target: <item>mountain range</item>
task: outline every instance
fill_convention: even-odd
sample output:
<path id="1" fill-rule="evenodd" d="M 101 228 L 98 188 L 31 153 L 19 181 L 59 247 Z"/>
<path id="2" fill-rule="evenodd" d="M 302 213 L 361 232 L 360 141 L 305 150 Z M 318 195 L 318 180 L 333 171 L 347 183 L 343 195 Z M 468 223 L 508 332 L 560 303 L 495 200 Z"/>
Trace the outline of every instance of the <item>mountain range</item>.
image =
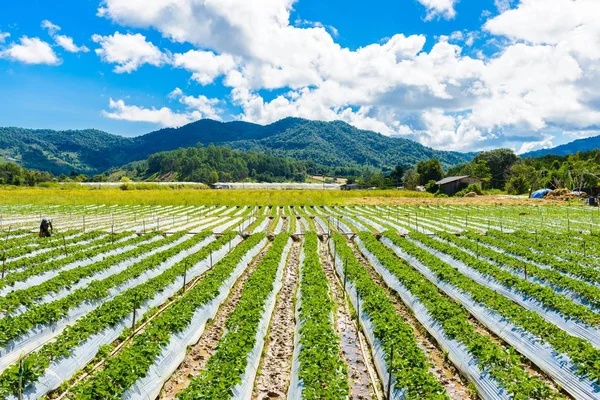
<path id="1" fill-rule="evenodd" d="M 554 155 L 563 156 L 573 154 L 580 152 L 589 151 L 600 147 L 600 136 L 596 136 L 587 138 L 575 140 L 575 141 L 552 148 L 538 150 L 526 153 L 521 155 L 523 157 L 530 157 L 534 158 L 546 155 Z"/>
<path id="2" fill-rule="evenodd" d="M 331 167 L 361 167 L 392 168 L 398 165 L 411 166 L 422 160 L 438 158 L 446 168 L 470 161 L 476 154 L 434 150 L 405 138 L 389 137 L 371 131 L 358 129 L 341 121 L 328 122 L 314 121 L 296 118 L 287 118 L 266 126 L 241 121 L 223 122 L 205 119 L 177 128 L 161 129 L 132 139 L 92 129 L 59 131 L 42 129 L 38 130 L 8 127 L 0 129 L 0 157 L 10 161 L 15 161 L 26 168 L 49 171 L 55 174 L 83 173 L 94 174 L 135 161 L 146 159 L 149 155 L 159 152 L 211 144 L 227 146 L 237 150 L 250 150 L 270 155 L 312 161 L 320 165 Z"/>

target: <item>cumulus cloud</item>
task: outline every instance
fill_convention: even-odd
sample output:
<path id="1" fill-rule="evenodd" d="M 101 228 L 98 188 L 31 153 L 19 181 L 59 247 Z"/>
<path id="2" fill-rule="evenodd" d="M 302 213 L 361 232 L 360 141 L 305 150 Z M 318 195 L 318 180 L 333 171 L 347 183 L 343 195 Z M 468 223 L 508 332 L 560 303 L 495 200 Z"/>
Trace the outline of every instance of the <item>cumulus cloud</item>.
<path id="1" fill-rule="evenodd" d="M 216 77 L 223 75 L 230 71 L 236 65 L 232 56 L 227 54 L 219 55 L 209 51 L 202 51 L 192 50 L 181 54 L 175 54 L 173 58 L 173 65 L 180 68 L 193 72 L 192 79 L 203 85 L 211 84 Z"/>
<path id="2" fill-rule="evenodd" d="M 164 107 L 159 109 L 153 108 L 146 108 L 133 105 L 128 105 L 122 100 L 114 101 L 111 97 L 109 104 L 110 111 L 103 111 L 102 113 L 105 117 L 113 119 L 135 122 L 145 122 L 154 123 L 166 127 L 178 127 L 192 122 L 201 118 L 200 113 L 179 113 L 173 112 L 169 107 Z"/>
<path id="3" fill-rule="evenodd" d="M 426 20 L 431 20 L 437 17 L 441 17 L 447 19 L 452 19 L 456 16 L 456 12 L 454 8 L 455 3 L 459 0 L 416 0 L 427 8 L 427 13 Z"/>
<path id="4" fill-rule="evenodd" d="M 156 66 L 160 66 L 168 61 L 168 56 L 153 44 L 147 41 L 145 36 L 139 34 L 123 34 L 116 32 L 110 36 L 93 35 L 92 40 L 102 46 L 95 50 L 96 54 L 101 57 L 102 61 L 108 63 L 117 64 L 113 71 L 117 73 L 130 73 L 136 70 L 144 64 L 148 64 Z"/>
<path id="5" fill-rule="evenodd" d="M 15 43 L 11 44 L 7 49 L 0 51 L 0 57 L 29 64 L 37 64 L 58 65 L 61 61 L 48 43 L 43 41 L 38 38 L 30 38 L 26 36 L 22 36 L 19 41 L 19 44 Z"/>
<path id="6" fill-rule="evenodd" d="M 176 88 L 167 96 L 171 99 L 176 99 L 185 106 L 185 112 L 177 112 L 168 107 L 156 108 L 149 108 L 126 104 L 124 100 L 109 100 L 109 107 L 110 111 L 103 111 L 102 115 L 108 118 L 133 122 L 145 122 L 157 124 L 164 127 L 178 127 L 204 118 L 208 118 L 216 120 L 221 120 L 220 113 L 223 111 L 218 108 L 221 100 L 208 98 L 202 95 L 196 97 L 185 95 L 181 89 Z"/>
<path id="7" fill-rule="evenodd" d="M 98 49 L 106 62 L 115 62 L 123 72 L 133 71 L 143 63 L 158 65 L 169 63 L 190 72 L 193 80 L 202 85 L 213 83 L 219 76 L 224 76 L 223 84 L 230 89 L 230 101 L 242 110 L 236 118 L 261 123 L 269 123 L 288 116 L 325 120 L 340 119 L 362 128 L 375 130 L 387 135 L 403 135 L 435 147 L 470 150 L 506 142 L 528 142 L 526 149 L 550 144 L 546 136 L 548 129 L 571 132 L 590 131 L 599 124 L 600 79 L 600 25 L 594 23 L 600 15 L 600 4 L 595 0 L 495 0 L 500 14 L 487 20 L 483 27 L 484 32 L 456 31 L 425 47 L 426 36 L 397 34 L 386 40 L 356 49 L 344 48 L 337 43 L 331 29 L 319 23 L 300 21 L 289 22 L 294 0 L 217 1 L 179 0 L 103 0 L 97 14 L 120 24 L 135 28 L 153 28 L 172 41 L 191 44 L 196 48 L 169 59 L 143 37 L 135 50 L 149 46 L 150 61 L 130 55 L 133 50 L 117 52 L 120 56 L 109 57 L 109 50 Z M 455 0 L 418 0 L 427 10 L 427 19 L 456 17 Z M 490 56 L 470 47 L 471 57 L 464 51 L 485 35 L 491 35 L 498 51 Z M 201 97 L 185 100 L 186 95 L 179 91 L 171 95 L 186 107 L 205 107 L 217 107 Z M 261 95 L 262 90 L 278 90 L 284 93 L 267 102 Z"/>
<path id="8" fill-rule="evenodd" d="M 0 43 L 4 43 L 5 42 L 7 38 L 11 36 L 10 33 L 6 32 L 1 32 L 0 30 Z"/>
<path id="9" fill-rule="evenodd" d="M 79 46 L 75 45 L 74 41 L 71 37 L 64 35 L 57 35 L 57 32 L 61 30 L 61 27 L 55 24 L 48 20 L 44 20 L 41 24 L 42 28 L 46 29 L 50 35 L 55 41 L 57 45 L 61 47 L 67 51 L 73 53 L 85 52 L 89 52 L 89 49 L 85 45 Z"/>

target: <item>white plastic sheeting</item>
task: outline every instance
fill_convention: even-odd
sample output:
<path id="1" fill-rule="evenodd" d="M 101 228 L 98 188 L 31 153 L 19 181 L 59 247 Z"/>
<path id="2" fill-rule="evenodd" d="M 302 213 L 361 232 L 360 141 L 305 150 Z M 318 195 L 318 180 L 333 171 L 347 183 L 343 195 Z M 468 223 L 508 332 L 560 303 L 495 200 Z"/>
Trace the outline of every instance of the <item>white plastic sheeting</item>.
<path id="1" fill-rule="evenodd" d="M 147 271 L 136 278 L 128 281 L 118 287 L 109 290 L 109 297 L 91 302 L 86 302 L 77 307 L 70 310 L 67 317 L 48 325 L 39 325 L 35 327 L 27 333 L 16 339 L 11 341 L 4 347 L 0 349 L 0 372 L 16 361 L 22 354 L 26 354 L 34 350 L 61 333 L 66 326 L 72 324 L 74 321 L 98 307 L 103 303 L 111 299 L 127 288 L 137 285 L 155 276 L 190 254 L 190 250 L 188 249 L 165 261 L 151 270 Z M 123 262 L 117 264 L 120 269 L 126 269 L 135 263 L 149 256 L 150 252 L 142 256 L 122 261 Z M 172 243 L 162 247 L 163 250 L 172 247 Z M 211 237 L 200 243 L 208 243 L 211 239 Z"/>
<path id="2" fill-rule="evenodd" d="M 271 221 L 269 218 L 265 218 L 265 220 L 261 223 L 254 229 L 252 233 L 255 234 L 253 233 L 265 232 Z"/>
<path id="3" fill-rule="evenodd" d="M 263 314 L 255 336 L 255 345 L 248 355 L 246 368 L 241 378 L 241 383 L 234 388 L 232 399 L 239 400 L 251 400 L 254 383 L 259 366 L 266 336 L 276 302 L 278 294 L 282 286 L 283 273 L 286 265 L 288 256 L 293 242 L 290 238 L 285 248 L 283 249 L 273 288 L 265 302 Z"/>
<path id="4" fill-rule="evenodd" d="M 237 217 L 225 223 L 213 228 L 213 232 L 219 234 L 219 233 L 223 233 L 229 228 L 242 221 L 243 220 L 241 217 Z"/>
<path id="5" fill-rule="evenodd" d="M 277 235 L 282 232 L 283 225 L 284 221 L 283 218 L 280 217 L 275 228 L 273 232 L 276 236 Z"/>
<path id="6" fill-rule="evenodd" d="M 359 238 L 354 239 L 362 253 L 367 259 L 389 287 L 393 289 L 401 298 L 405 305 L 409 307 L 417 319 L 433 337 L 451 361 L 461 373 L 464 376 L 476 386 L 479 396 L 483 399 L 510 399 L 511 397 L 504 388 L 501 387 L 498 382 L 487 373 L 481 370 L 478 365 L 478 361 L 472 357 L 467 348 L 459 342 L 446 336 L 440 324 L 432 318 L 424 305 L 390 272 L 385 268 L 373 254 L 368 251 Z"/>
<path id="7" fill-rule="evenodd" d="M 381 381 L 387 393 L 387 387 L 391 384 L 392 390 L 390 391 L 392 400 L 403 400 L 405 397 L 404 390 L 393 388 L 396 384 L 396 379 L 393 375 L 391 383 L 389 380 L 389 369 L 388 365 L 389 357 L 386 353 L 382 344 L 374 335 L 374 327 L 370 318 L 365 312 L 361 312 L 359 318 L 363 332 L 370 346 L 374 364 Z M 354 309 L 364 310 L 362 298 L 358 294 L 352 282 L 347 281 L 344 285 Z M 336 251 L 334 257 L 334 263 L 337 274 L 343 280 L 345 280 L 344 263 Z M 333 240 L 329 240 L 329 245 L 330 249 L 335 249 L 335 245 L 333 244 Z"/>
<path id="8" fill-rule="evenodd" d="M 297 286 L 295 306 L 295 318 L 296 324 L 294 334 L 294 347 L 291 370 L 291 378 L 287 396 L 288 400 L 302 400 L 302 391 L 304 386 L 298 375 L 300 368 L 299 355 L 302 348 L 300 341 L 301 336 L 299 331 L 301 326 L 300 315 L 302 292 L 301 293 L 302 275 L 302 268 L 305 256 L 304 251 L 304 247 L 303 245 L 299 258 L 298 281 Z"/>
<path id="9" fill-rule="evenodd" d="M 57 388 L 65 381 L 69 379 L 80 369 L 93 359 L 102 345 L 111 343 L 119 337 L 123 330 L 131 326 L 132 320 L 132 314 L 119 323 L 91 337 L 75 349 L 69 357 L 59 359 L 52 362 L 44 375 L 36 382 L 26 387 L 23 398 L 25 400 L 34 400 Z M 183 282 L 183 277 L 179 277 L 151 300 L 141 305 L 137 311 L 138 318 L 149 310 L 163 304 L 181 289 Z M 207 271 L 211 266 L 208 257 L 186 270 L 188 282 Z M 229 251 L 229 247 L 227 244 L 213 253 L 213 263 L 219 262 Z M 232 247 L 236 245 L 243 240 L 237 236 L 230 243 Z M 13 395 L 9 400 L 17 400 Z"/>
<path id="10" fill-rule="evenodd" d="M 574 318 L 568 318 L 556 311 L 552 310 L 533 298 L 505 286 L 494 279 L 484 275 L 472 268 L 446 254 L 441 253 L 418 242 L 412 241 L 417 245 L 423 249 L 430 252 L 443 261 L 453 266 L 466 276 L 475 281 L 490 288 L 517 303 L 527 309 L 535 312 L 551 323 L 570 334 L 588 341 L 597 348 L 600 348 L 600 329 L 589 325 Z"/>
<path id="11" fill-rule="evenodd" d="M 40 284 L 58 275 L 60 272 L 87 265 L 101 260 L 106 257 L 124 252 L 132 249 L 140 245 L 149 241 L 141 242 L 132 245 L 126 246 L 107 252 L 98 254 L 90 258 L 73 262 L 54 270 L 48 271 L 38 275 L 32 276 L 23 281 L 15 282 L 14 285 L 5 287 L 0 290 L 0 296 L 5 296 L 9 293 L 18 290 L 23 290 Z M 157 237 L 150 239 L 152 241 L 159 240 L 161 237 Z M 53 258 L 53 260 L 61 259 L 65 257 Z M 133 237 L 128 237 L 123 240 L 129 240 Z"/>
<path id="12" fill-rule="evenodd" d="M 228 279 L 219 287 L 219 295 L 210 302 L 196 310 L 191 322 L 186 329 L 179 333 L 172 335 L 169 344 L 165 346 L 144 378 L 138 379 L 130 389 L 123 394 L 122 399 L 155 399 L 160 393 L 162 387 L 172 374 L 185 359 L 187 347 L 198 342 L 208 321 L 215 317 L 219 307 L 227 298 L 234 284 L 257 254 L 258 255 L 267 242 L 266 238 L 255 246 L 241 259 Z"/>
<path id="13" fill-rule="evenodd" d="M 125 269 L 120 264 L 116 264 L 105 270 L 101 271 L 90 277 L 84 278 L 75 284 L 56 293 L 50 293 L 43 297 L 40 301 L 36 301 L 35 304 L 51 303 L 67 296 L 76 290 L 85 287 L 94 281 L 98 281 L 103 280 L 111 276 L 121 272 Z M 180 260 L 204 247 L 211 242 L 215 240 L 214 236 L 210 236 L 201 242 L 196 244 L 190 248 L 181 252 L 173 258 Z M 179 239 L 165 246 L 155 249 L 144 254 L 144 258 L 176 246 L 191 238 L 184 236 Z M 145 271 L 141 276 L 146 275 L 149 279 L 163 272 L 164 268 L 161 266 Z M 126 289 L 127 282 L 123 285 L 109 290 L 109 294 L 118 293 Z M 16 315 L 27 310 L 26 306 L 18 309 L 20 310 L 10 315 Z"/>
<path id="14" fill-rule="evenodd" d="M 492 332 L 503 339 L 545 372 L 565 390 L 578 399 L 597 399 L 600 395 L 600 386 L 591 381 L 576 374 L 577 368 L 566 354 L 560 354 L 551 346 L 529 332 L 512 324 L 498 313 L 474 301 L 470 295 L 439 279 L 424 265 L 419 261 L 406 253 L 385 237 L 382 242 L 394 251 L 398 256 L 403 258 L 449 296 L 459 302 L 478 320 Z"/>
<path id="15" fill-rule="evenodd" d="M 527 280 L 532 283 L 535 283 L 542 286 L 546 286 L 558 293 L 563 295 L 578 304 L 588 307 L 596 313 L 600 313 L 600 308 L 596 307 L 577 293 L 563 287 L 556 285 L 532 275 L 528 275 Z M 486 262 L 504 270 L 520 278 L 525 279 L 525 271 L 517 271 L 502 264 L 481 255 L 479 255 L 479 259 L 486 261 Z M 447 242 L 440 238 L 434 236 L 433 238 L 453 247 L 461 250 L 477 258 L 477 253 L 466 248 L 457 245 L 451 242 Z"/>

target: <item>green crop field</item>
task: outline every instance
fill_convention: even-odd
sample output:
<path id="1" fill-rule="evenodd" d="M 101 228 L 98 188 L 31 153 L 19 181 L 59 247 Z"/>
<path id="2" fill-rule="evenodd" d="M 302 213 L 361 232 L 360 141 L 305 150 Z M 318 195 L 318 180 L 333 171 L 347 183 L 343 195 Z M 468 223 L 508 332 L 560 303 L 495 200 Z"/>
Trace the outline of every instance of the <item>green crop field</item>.
<path id="1" fill-rule="evenodd" d="M 597 208 L 502 198 L 461 200 L 402 197 L 404 192 L 338 192 L 76 189 L 3 189 L 0 210 L 0 249 L 3 261 L 0 282 L 0 398 L 59 398 L 64 399 L 135 398 L 222 399 L 273 396 L 309 399 L 345 399 L 349 396 L 440 399 L 513 398 L 595 398 L 600 380 L 600 260 L 600 214 Z M 53 236 L 39 239 L 37 233 L 41 218 L 52 220 Z"/>

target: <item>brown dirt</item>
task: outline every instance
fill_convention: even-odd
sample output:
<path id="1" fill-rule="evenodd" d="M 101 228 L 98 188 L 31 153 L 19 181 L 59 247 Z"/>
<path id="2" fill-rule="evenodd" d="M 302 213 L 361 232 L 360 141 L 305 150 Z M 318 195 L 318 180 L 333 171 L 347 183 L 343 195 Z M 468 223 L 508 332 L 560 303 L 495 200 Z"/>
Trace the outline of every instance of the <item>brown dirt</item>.
<path id="1" fill-rule="evenodd" d="M 350 399 L 377 399 L 369 374 L 369 366 L 373 372 L 375 369 L 369 357 L 365 358 L 361 349 L 358 334 L 357 326 L 348 306 L 346 296 L 343 290 L 340 286 L 334 267 L 332 264 L 326 244 L 320 242 L 320 255 L 323 266 L 328 279 L 332 297 L 335 303 L 335 326 L 337 333 L 341 339 L 341 348 L 343 356 L 348 368 L 350 387 Z M 376 385 L 381 386 L 376 381 Z"/>
<path id="2" fill-rule="evenodd" d="M 234 285 L 228 297 L 218 310 L 215 319 L 210 321 L 206 326 L 204 331 L 198 342 L 194 345 L 189 347 L 185 358 L 178 368 L 164 385 L 159 396 L 159 399 L 171 400 L 175 399 L 177 394 L 189 386 L 192 379 L 198 376 L 205 367 L 208 361 L 214 352 L 218 343 L 225 331 L 226 327 L 226 323 L 238 303 L 242 293 L 244 285 L 248 279 L 268 250 L 269 243 L 249 265 Z"/>
<path id="3" fill-rule="evenodd" d="M 263 351 L 263 358 L 255 382 L 253 399 L 285 399 L 290 380 L 293 351 L 294 332 L 296 324 L 294 310 L 294 299 L 298 278 L 298 269 L 300 250 L 300 242 L 294 242 L 286 267 L 282 288 L 278 297 Z"/>
<path id="4" fill-rule="evenodd" d="M 354 245 L 351 241 L 350 243 L 357 258 L 370 274 L 373 281 L 386 291 L 389 299 L 393 302 L 396 310 L 413 329 L 414 335 L 418 345 L 424 353 L 427 359 L 432 366 L 430 373 L 435 376 L 445 389 L 450 397 L 457 400 L 477 399 L 478 397 L 469 392 L 467 380 L 463 378 L 450 361 L 445 358 L 443 351 L 439 349 L 436 341 L 417 320 L 409 309 L 404 304 L 397 294 L 390 289 Z"/>

